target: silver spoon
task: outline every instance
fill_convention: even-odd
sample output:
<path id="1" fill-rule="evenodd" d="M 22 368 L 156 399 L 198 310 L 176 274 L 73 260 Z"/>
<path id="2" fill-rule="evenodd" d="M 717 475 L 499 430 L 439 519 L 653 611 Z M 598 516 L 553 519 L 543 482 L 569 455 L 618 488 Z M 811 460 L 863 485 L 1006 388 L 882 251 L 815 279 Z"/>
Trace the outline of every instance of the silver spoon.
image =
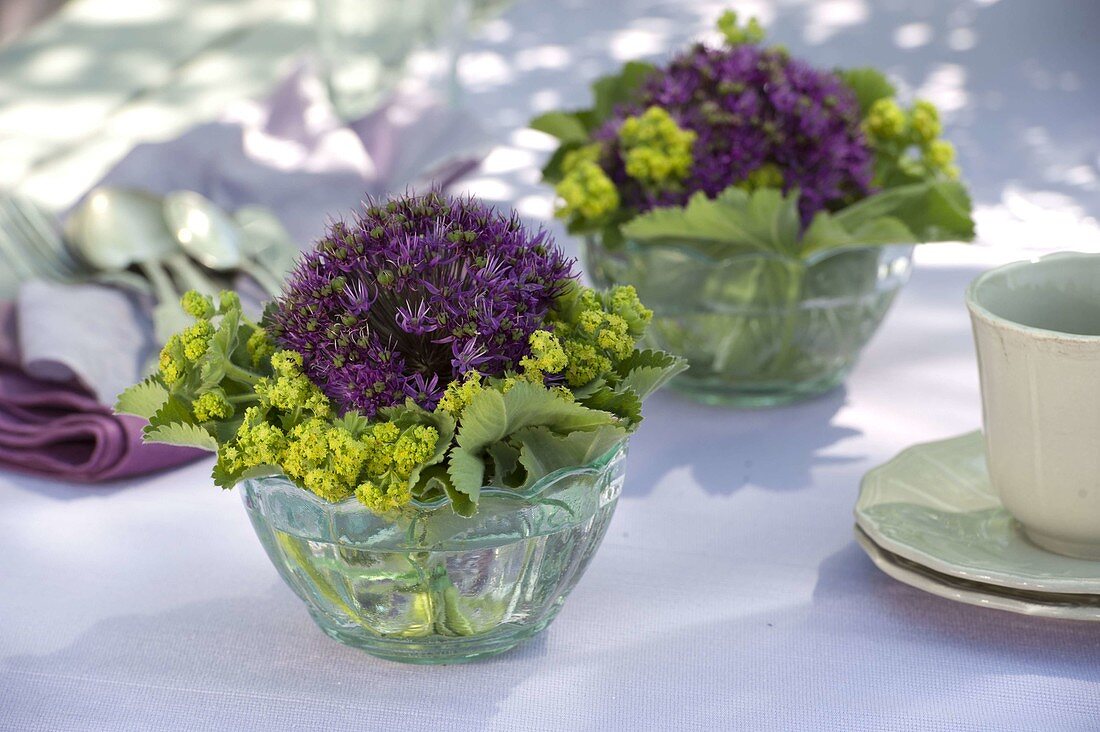
<path id="1" fill-rule="evenodd" d="M 135 264 L 151 284 L 157 304 L 153 314 L 155 334 L 159 342 L 165 342 L 174 333 L 190 324 L 190 319 L 179 306 L 179 293 L 164 267 L 169 266 L 186 286 L 212 293 L 216 288 L 179 254 L 174 241 L 164 222 L 159 199 L 143 192 L 101 188 L 92 192 L 70 218 L 66 226 L 68 238 L 78 254 L 92 267 L 103 272 L 121 272 Z"/>
<path id="2" fill-rule="evenodd" d="M 220 272 L 239 271 L 250 276 L 271 295 L 277 295 L 281 290 L 281 283 L 267 271 L 242 256 L 243 238 L 240 228 L 222 209 L 205 197 L 195 191 L 177 191 L 166 196 L 163 203 L 163 214 L 171 232 L 182 249 L 193 259 L 209 269 Z"/>

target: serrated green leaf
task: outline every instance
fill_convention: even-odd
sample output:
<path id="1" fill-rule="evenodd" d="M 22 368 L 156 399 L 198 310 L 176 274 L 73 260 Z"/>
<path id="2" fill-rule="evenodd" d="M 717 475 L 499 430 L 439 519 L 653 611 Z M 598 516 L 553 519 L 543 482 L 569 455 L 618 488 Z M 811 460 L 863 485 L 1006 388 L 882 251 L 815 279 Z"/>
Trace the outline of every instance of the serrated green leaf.
<path id="1" fill-rule="evenodd" d="M 518 465 L 519 451 L 509 443 L 501 441 L 489 445 L 486 450 L 492 461 L 493 473 L 497 482 L 510 487 L 517 487 L 524 483 L 524 476 L 515 474 Z"/>
<path id="2" fill-rule="evenodd" d="M 617 387 L 631 389 L 643 400 L 666 384 L 675 376 L 687 369 L 688 365 L 685 359 L 663 352 L 650 350 L 636 351 L 617 366 L 622 378 Z"/>
<path id="3" fill-rule="evenodd" d="M 456 426 L 455 420 L 448 412 L 429 412 L 420 407 L 409 398 L 404 405 L 388 408 L 382 411 L 383 417 L 394 422 L 403 429 L 417 425 L 424 425 L 434 427 L 438 434 L 435 451 L 432 457 L 419 465 L 411 472 L 409 482 L 410 487 L 416 486 L 420 480 L 421 471 L 428 467 L 441 463 L 444 459 L 452 443 Z"/>
<path id="4" fill-rule="evenodd" d="M 211 476 L 215 485 L 227 489 L 233 488 L 240 482 L 247 479 L 277 476 L 284 475 L 284 471 L 279 466 L 266 464 L 256 466 L 234 473 L 225 472 L 219 460 L 213 467 Z"/>
<path id="5" fill-rule="evenodd" d="M 475 503 L 486 476 L 487 447 L 526 427 L 542 426 L 561 434 L 595 429 L 615 421 L 615 417 L 608 413 L 590 409 L 578 403 L 567 401 L 540 385 L 519 382 L 504 394 L 494 389 L 486 389 L 478 393 L 464 410 L 456 444 L 450 453 L 450 476 L 456 490 L 468 494 Z"/>
<path id="6" fill-rule="evenodd" d="M 588 141 L 588 131 L 583 122 L 573 113 L 555 111 L 538 116 L 529 123 L 529 127 L 536 130 L 550 135 L 566 143 L 573 142 L 582 144 Z"/>
<path id="7" fill-rule="evenodd" d="M 208 432 L 201 427 L 193 424 L 182 422 L 176 422 L 146 427 L 143 436 L 145 442 L 161 443 L 174 445 L 195 447 L 213 452 L 217 452 L 217 442 Z"/>
<path id="8" fill-rule="evenodd" d="M 801 227 L 797 191 L 786 195 L 777 189 L 760 189 L 751 193 L 732 186 L 710 200 L 703 191 L 695 193 L 685 206 L 657 208 L 636 217 L 623 225 L 622 232 L 628 238 L 641 241 L 674 240 L 689 243 L 703 243 L 706 253 L 721 256 L 728 255 L 732 251 L 754 251 L 792 254 L 798 251 Z"/>
<path id="9" fill-rule="evenodd" d="M 641 422 L 641 411 L 642 403 L 641 399 L 635 391 L 629 387 L 621 388 L 617 386 L 616 388 L 606 387 L 595 392 L 582 401 L 585 406 L 613 414 L 631 425 Z"/>
<path id="10" fill-rule="evenodd" d="M 520 445 L 520 461 L 527 471 L 527 480 L 524 487 L 529 487 L 544 477 L 557 470 L 586 465 L 595 460 L 626 438 L 627 430 L 619 425 L 605 425 L 593 430 L 560 435 L 545 427 L 530 427 L 515 433 L 514 438 Z"/>
<path id="11" fill-rule="evenodd" d="M 441 479 L 441 484 L 447 497 L 450 499 L 452 510 L 458 515 L 468 518 L 474 516 L 477 512 L 477 496 L 468 494 L 458 490 L 450 479 L 443 481 Z"/>
<path id="12" fill-rule="evenodd" d="M 223 420 L 219 420 L 209 424 L 218 443 L 221 444 L 231 441 L 236 435 L 238 430 L 244 419 L 244 408 L 239 408 L 230 419 Z"/>
<path id="13" fill-rule="evenodd" d="M 213 482 L 217 486 L 227 490 L 233 488 L 238 482 L 238 473 L 227 472 L 219 459 L 212 467 L 211 476 Z"/>
<path id="14" fill-rule="evenodd" d="M 264 306 L 261 316 L 260 323 L 261 327 L 267 329 L 276 322 L 275 321 L 274 316 L 279 312 L 279 303 L 274 299 L 267 302 Z"/>
<path id="15" fill-rule="evenodd" d="M 450 495 L 456 512 L 460 513 L 458 495 L 465 496 L 462 500 L 469 503 L 475 512 L 480 494 L 480 490 L 485 481 L 486 469 L 486 463 L 483 455 L 469 450 L 460 449 L 456 446 L 450 453 L 448 464 L 448 473 L 453 491 Z"/>
<path id="16" fill-rule="evenodd" d="M 239 345 L 238 334 L 241 323 L 242 314 L 239 308 L 231 308 L 221 317 L 216 330 L 212 336 L 200 369 L 201 380 L 198 386 L 200 392 L 209 390 L 219 385 L 226 376 L 226 365 L 232 362 L 232 357 Z"/>
<path id="17" fill-rule="evenodd" d="M 169 391 L 156 376 L 152 376 L 128 388 L 120 394 L 114 407 L 114 411 L 121 414 L 129 414 L 144 418 L 149 419 L 160 409 L 169 398 Z"/>
<path id="18" fill-rule="evenodd" d="M 334 420 L 334 425 L 342 427 L 355 437 L 361 437 L 369 427 L 371 423 L 369 419 L 360 413 L 353 410 Z"/>
<path id="19" fill-rule="evenodd" d="M 172 395 L 166 400 L 154 414 L 149 417 L 150 426 L 155 428 L 164 425 L 180 422 L 193 422 L 193 416 L 187 404 L 178 396 Z"/>
<path id="20" fill-rule="evenodd" d="M 897 90 L 880 71 L 870 67 L 863 67 L 837 71 L 842 81 L 853 90 L 860 108 L 860 116 L 864 117 L 874 102 L 880 99 L 895 96 Z"/>
<path id="21" fill-rule="evenodd" d="M 892 243 L 916 243 L 942 241 L 971 241 L 974 236 L 974 224 L 971 214 L 971 202 L 965 187 L 957 181 L 928 181 L 893 188 L 870 196 L 833 214 L 833 218 L 850 232 L 871 231 L 868 227 L 887 217 L 895 219 L 913 234 L 913 240 Z"/>
<path id="22" fill-rule="evenodd" d="M 421 470 L 417 481 L 411 488 L 413 498 L 424 501 L 432 501 L 447 495 L 447 488 L 450 484 L 450 479 L 448 475 L 446 466 L 442 464 L 435 464 Z"/>

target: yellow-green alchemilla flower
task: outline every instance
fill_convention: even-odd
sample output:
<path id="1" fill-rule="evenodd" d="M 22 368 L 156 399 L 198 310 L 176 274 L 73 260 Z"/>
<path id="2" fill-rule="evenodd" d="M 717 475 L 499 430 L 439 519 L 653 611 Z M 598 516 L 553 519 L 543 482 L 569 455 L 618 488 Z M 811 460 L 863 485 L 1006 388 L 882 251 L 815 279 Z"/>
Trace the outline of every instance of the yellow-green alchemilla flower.
<path id="1" fill-rule="evenodd" d="M 257 380 L 254 389 L 262 405 L 275 408 L 285 412 L 297 413 L 308 411 L 320 417 L 328 416 L 331 411 L 329 400 L 319 388 L 302 371 L 302 355 L 296 352 L 287 350 L 275 351 L 271 358 L 271 364 L 275 373 L 274 377 L 264 377 Z"/>
<path id="2" fill-rule="evenodd" d="M 641 115 L 625 119 L 620 128 L 618 135 L 627 174 L 647 187 L 661 189 L 677 184 L 686 177 L 693 163 L 692 150 L 696 137 L 695 131 L 682 129 L 664 108 L 651 106 Z"/>
<path id="3" fill-rule="evenodd" d="M 286 446 L 281 456 L 280 465 L 289 477 L 300 480 L 305 487 L 316 495 L 331 502 L 340 501 L 352 495 L 369 452 L 367 445 L 353 436 L 348 430 L 320 418 L 310 418 L 292 428 L 287 436 Z"/>
<path id="4" fill-rule="evenodd" d="M 181 299 L 181 306 L 186 313 L 197 319 L 208 319 L 213 316 L 215 312 L 213 303 L 211 298 L 194 290 L 190 290 L 183 295 Z"/>
<path id="5" fill-rule="evenodd" d="M 462 380 L 454 380 L 448 384 L 435 410 L 445 412 L 456 418 L 460 415 L 463 409 L 468 405 L 475 395 L 483 389 L 481 374 L 476 371 L 468 371 Z"/>
<path id="6" fill-rule="evenodd" d="M 781 169 L 776 165 L 772 163 L 766 163 L 750 172 L 745 180 L 738 184 L 738 187 L 744 190 L 753 191 L 764 188 L 774 188 L 781 189 L 784 183 L 784 179 Z"/>
<path id="7" fill-rule="evenodd" d="M 925 148 L 923 157 L 925 165 L 930 169 L 942 172 L 949 178 L 953 179 L 958 177 L 959 173 L 958 167 L 953 164 L 956 156 L 955 148 L 949 141 L 937 139 L 929 142 Z"/>
<path id="8" fill-rule="evenodd" d="M 588 288 L 582 289 L 566 315 L 555 320 L 554 331 L 566 358 L 566 365 L 562 372 L 569 387 L 579 387 L 608 372 L 618 363 L 631 355 L 653 313 L 642 305 L 633 286 L 619 286 L 602 295 Z"/>
<path id="9" fill-rule="evenodd" d="M 942 132 L 942 127 L 937 109 L 931 102 L 920 100 L 913 105 L 909 117 L 909 123 L 915 137 L 915 141 L 919 144 L 927 143 L 938 137 Z"/>
<path id="10" fill-rule="evenodd" d="M 256 328 L 249 337 L 246 343 L 247 350 L 249 354 L 251 363 L 253 367 L 259 366 L 263 362 L 270 358 L 276 350 L 274 341 L 269 337 L 264 329 L 260 328 Z"/>
<path id="11" fill-rule="evenodd" d="M 172 335 L 160 352 L 158 365 L 161 377 L 168 386 L 172 386 L 181 380 L 189 367 L 203 357 L 207 350 L 214 332 L 214 327 L 209 320 L 201 319 L 184 330 Z M 201 311 L 201 301 L 191 300 L 188 305 L 197 311 Z"/>
<path id="12" fill-rule="evenodd" d="M 359 501 L 376 514 L 390 514 L 408 505 L 412 498 L 410 480 L 414 470 L 433 456 L 439 437 L 438 430 L 426 425 L 414 425 L 403 430 L 390 421 L 373 426 L 363 439 L 367 451 L 365 463 L 366 477 L 355 489 L 355 494 Z"/>
<path id="13" fill-rule="evenodd" d="M 568 364 L 568 360 L 560 342 L 554 334 L 546 330 L 535 330 L 528 339 L 531 349 L 530 355 L 522 358 L 520 364 L 525 379 L 538 383 L 542 383 L 546 374 L 556 374 L 562 371 Z"/>
<path id="14" fill-rule="evenodd" d="M 587 146 L 566 154 L 563 164 L 563 177 L 555 189 L 562 202 L 555 213 L 560 217 L 571 220 L 575 219 L 582 223 L 598 223 L 617 210 L 620 203 L 619 195 L 615 185 L 595 160 L 593 153 L 598 154 L 598 146 Z"/>
<path id="15" fill-rule="evenodd" d="M 873 139 L 882 141 L 898 139 L 906 132 L 907 124 L 906 114 L 893 98 L 883 98 L 874 102 L 868 112 L 863 124 L 865 132 Z"/>
<path id="16" fill-rule="evenodd" d="M 719 18 L 717 22 L 717 28 L 723 35 L 730 46 L 761 43 L 765 36 L 764 31 L 755 17 L 751 18 L 745 26 L 739 26 L 737 15 L 733 10 L 727 10 Z"/>
<path id="17" fill-rule="evenodd" d="M 202 422 L 227 419 L 233 415 L 234 409 L 222 389 L 215 389 L 198 396 L 192 405 L 192 410 L 197 420 Z"/>
<path id="18" fill-rule="evenodd" d="M 246 409 L 243 422 L 238 428 L 234 440 L 222 446 L 218 454 L 218 460 L 227 473 L 235 473 L 261 465 L 278 465 L 282 454 L 286 446 L 286 437 L 282 430 L 266 421 L 263 410 L 255 406 Z"/>

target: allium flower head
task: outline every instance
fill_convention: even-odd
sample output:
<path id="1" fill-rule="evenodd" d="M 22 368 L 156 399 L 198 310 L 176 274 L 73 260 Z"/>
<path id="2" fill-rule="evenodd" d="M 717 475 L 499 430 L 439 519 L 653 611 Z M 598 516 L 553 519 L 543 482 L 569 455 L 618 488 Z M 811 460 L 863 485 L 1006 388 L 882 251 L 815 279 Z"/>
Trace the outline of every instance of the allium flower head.
<path id="1" fill-rule="evenodd" d="M 767 165 L 781 171 L 784 190 L 799 189 L 802 219 L 807 223 L 816 211 L 844 205 L 869 193 L 872 173 L 872 153 L 860 128 L 859 108 L 852 91 L 833 74 L 819 71 L 779 49 L 757 46 L 751 41 L 715 49 L 698 44 L 652 74 L 643 87 L 637 103 L 623 107 L 595 135 L 610 146 L 610 158 L 602 162 L 621 193 L 623 206 L 642 212 L 660 206 L 683 205 L 694 192 L 702 191 L 712 198 L 731 185 L 741 183 Z M 622 127 L 655 107 L 664 108 L 679 127 L 694 134 L 691 168 L 678 184 L 657 188 L 631 174 L 627 152 L 621 148 Z"/>
<path id="2" fill-rule="evenodd" d="M 528 232 L 514 215 L 507 217 L 471 198 L 452 198 L 433 192 L 421 196 L 409 195 L 386 202 L 369 202 L 349 221 L 335 222 L 313 250 L 302 257 L 269 319 L 271 332 L 281 346 L 302 353 L 304 371 L 342 411 L 355 408 L 370 418 L 381 408 L 404 402 L 408 396 L 427 409 L 434 408 L 448 384 L 471 371 L 494 377 L 515 369 L 530 352 L 529 338 L 541 325 L 551 305 L 573 273 L 571 260 L 566 260 L 544 231 Z"/>

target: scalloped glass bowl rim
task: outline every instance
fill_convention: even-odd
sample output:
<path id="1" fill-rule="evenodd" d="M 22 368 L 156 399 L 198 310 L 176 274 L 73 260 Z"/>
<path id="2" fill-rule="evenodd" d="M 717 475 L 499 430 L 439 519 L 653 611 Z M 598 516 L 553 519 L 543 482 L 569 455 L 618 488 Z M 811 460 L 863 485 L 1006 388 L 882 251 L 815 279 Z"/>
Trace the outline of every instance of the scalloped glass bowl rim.
<path id="1" fill-rule="evenodd" d="M 599 457 L 583 465 L 561 468 L 548 474 L 534 483 L 527 489 L 522 491 L 496 486 L 483 486 L 480 492 L 480 497 L 498 498 L 520 502 L 528 502 L 551 489 L 562 480 L 587 475 L 599 475 L 627 444 L 629 436 L 616 443 Z M 369 510 L 353 496 L 338 502 L 328 502 L 295 483 L 283 473 L 265 476 L 257 476 L 244 479 L 239 484 L 247 481 L 260 482 L 267 480 L 281 480 L 294 487 L 302 500 L 326 511 L 332 510 L 353 504 L 365 511 Z M 434 501 L 424 502 L 414 498 L 411 503 L 418 511 L 426 513 L 451 505 L 451 499 L 445 496 Z M 475 520 L 476 514 L 470 518 Z"/>
<path id="2" fill-rule="evenodd" d="M 717 257 L 706 254 L 680 241 L 667 240 L 654 240 L 643 243 L 627 238 L 621 246 L 609 248 L 603 245 L 601 237 L 597 235 L 589 235 L 584 238 L 591 244 L 595 244 L 605 251 L 614 254 L 626 251 L 642 254 L 647 250 L 670 250 L 696 261 L 701 265 L 706 265 L 752 259 L 769 259 L 787 263 L 794 262 L 810 267 L 836 256 L 851 252 L 907 248 L 911 251 L 918 243 L 904 243 L 865 245 L 854 244 L 823 249 L 804 257 L 777 252 L 749 250 L 728 256 Z"/>

